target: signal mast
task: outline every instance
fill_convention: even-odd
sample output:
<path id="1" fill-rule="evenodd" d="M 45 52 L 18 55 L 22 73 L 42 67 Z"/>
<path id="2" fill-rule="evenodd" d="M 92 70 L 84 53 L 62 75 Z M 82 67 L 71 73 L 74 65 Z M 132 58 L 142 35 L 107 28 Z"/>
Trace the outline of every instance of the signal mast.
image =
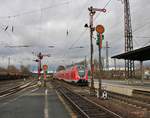
<path id="1" fill-rule="evenodd" d="M 42 54 L 41 52 L 37 55 L 37 59 L 33 61 L 39 62 L 38 63 L 38 80 L 40 78 L 42 69 L 41 66 L 41 62 L 44 56 L 45 57 L 50 57 L 50 54 Z"/>

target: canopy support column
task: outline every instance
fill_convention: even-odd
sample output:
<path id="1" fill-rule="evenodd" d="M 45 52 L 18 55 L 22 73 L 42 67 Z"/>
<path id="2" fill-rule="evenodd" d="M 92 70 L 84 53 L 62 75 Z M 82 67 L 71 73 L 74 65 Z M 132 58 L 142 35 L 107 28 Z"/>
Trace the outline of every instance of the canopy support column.
<path id="1" fill-rule="evenodd" d="M 144 78 L 144 74 L 143 65 L 143 61 L 140 61 L 140 65 L 141 77 L 141 81 L 143 84 Z"/>

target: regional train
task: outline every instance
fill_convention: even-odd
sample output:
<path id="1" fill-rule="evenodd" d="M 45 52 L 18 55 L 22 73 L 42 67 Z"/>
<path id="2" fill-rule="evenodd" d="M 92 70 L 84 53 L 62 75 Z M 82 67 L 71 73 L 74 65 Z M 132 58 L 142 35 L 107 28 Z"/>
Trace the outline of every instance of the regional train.
<path id="1" fill-rule="evenodd" d="M 70 83 L 74 83 L 78 85 L 88 85 L 88 68 L 83 65 L 76 65 L 69 67 L 64 70 L 59 71 L 54 74 L 54 78 L 56 79 L 63 80 Z"/>

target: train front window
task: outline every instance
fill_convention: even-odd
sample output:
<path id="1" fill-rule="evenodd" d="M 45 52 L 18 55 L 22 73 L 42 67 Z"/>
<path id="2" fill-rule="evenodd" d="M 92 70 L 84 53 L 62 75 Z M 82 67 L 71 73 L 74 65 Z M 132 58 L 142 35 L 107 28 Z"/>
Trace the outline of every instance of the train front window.
<path id="1" fill-rule="evenodd" d="M 84 66 L 78 66 L 78 73 L 80 77 L 84 77 L 85 73 L 85 69 Z"/>

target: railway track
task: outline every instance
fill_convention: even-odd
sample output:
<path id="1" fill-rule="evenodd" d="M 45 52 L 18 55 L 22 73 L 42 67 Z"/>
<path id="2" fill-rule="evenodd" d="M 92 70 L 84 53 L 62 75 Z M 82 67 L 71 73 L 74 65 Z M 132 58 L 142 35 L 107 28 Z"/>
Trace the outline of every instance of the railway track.
<path id="1" fill-rule="evenodd" d="M 24 84 L 30 81 L 32 81 L 28 79 L 24 81 L 23 79 L 19 80 L 14 80 L 4 81 L 0 81 L 0 92 L 7 90 L 6 89 L 15 87 L 19 85 Z"/>
<path id="2" fill-rule="evenodd" d="M 8 84 L 12 82 L 19 82 L 24 79 L 17 79 L 15 80 L 0 80 L 0 85 Z"/>
<path id="3" fill-rule="evenodd" d="M 77 117 L 86 118 L 122 118 L 122 117 L 111 111 L 105 108 L 104 107 L 97 104 L 86 98 L 85 98 L 82 96 L 76 93 L 75 93 L 69 89 L 61 85 L 61 86 L 56 85 L 56 84 L 55 82 L 55 87 L 58 92 L 66 99 L 77 112 L 79 116 Z"/>
<path id="4" fill-rule="evenodd" d="M 140 100 L 142 99 L 143 101 L 148 103 L 149 105 L 150 103 L 150 92 L 149 91 L 139 90 L 133 90 L 133 92 L 132 93 L 134 98 Z"/>
<path id="5" fill-rule="evenodd" d="M 127 117 L 134 118 L 139 117 L 144 118 L 148 118 L 150 113 L 149 108 L 149 104 L 148 99 L 150 99 L 150 98 L 146 99 L 145 98 L 146 97 L 150 97 L 142 94 L 142 97 L 137 99 L 136 96 L 131 96 L 133 97 L 123 95 L 121 94 L 116 95 L 116 93 L 109 93 L 108 91 L 108 100 L 106 100 L 106 102 L 102 100 L 99 100 L 94 97 L 90 97 L 89 94 L 89 88 L 87 87 L 83 87 L 72 85 L 69 84 L 62 81 L 59 81 L 55 80 L 57 84 L 56 86 L 58 85 L 62 85 L 68 88 L 72 91 L 72 90 L 76 93 L 77 93 L 82 96 L 82 97 L 87 98 L 93 101 L 93 102 L 103 106 L 104 107 L 118 114 L 124 118 L 129 118 Z M 140 93 L 139 95 L 141 95 Z M 143 97 L 144 96 L 144 99 Z M 125 108 L 127 109 L 124 109 Z"/>
<path id="6" fill-rule="evenodd" d="M 114 99 L 118 101 L 118 100 L 122 102 L 126 102 L 125 103 L 133 105 L 137 107 L 146 108 L 149 112 L 150 108 L 150 101 L 149 103 L 150 98 L 141 97 L 133 96 L 129 96 L 125 95 L 112 92 L 108 91 L 107 90 L 108 94 L 108 97 L 112 99 Z"/>
<path id="7" fill-rule="evenodd" d="M 142 90 L 133 90 L 133 94 L 146 96 L 149 97 L 150 97 L 150 92 Z"/>
<path id="8" fill-rule="evenodd" d="M 21 84 L 19 85 L 8 89 L 0 92 L 0 98 L 2 98 L 13 94 L 18 92 L 19 91 L 20 91 L 26 88 L 35 84 L 35 82 L 33 81 L 29 82 L 28 82 L 24 84 Z"/>

